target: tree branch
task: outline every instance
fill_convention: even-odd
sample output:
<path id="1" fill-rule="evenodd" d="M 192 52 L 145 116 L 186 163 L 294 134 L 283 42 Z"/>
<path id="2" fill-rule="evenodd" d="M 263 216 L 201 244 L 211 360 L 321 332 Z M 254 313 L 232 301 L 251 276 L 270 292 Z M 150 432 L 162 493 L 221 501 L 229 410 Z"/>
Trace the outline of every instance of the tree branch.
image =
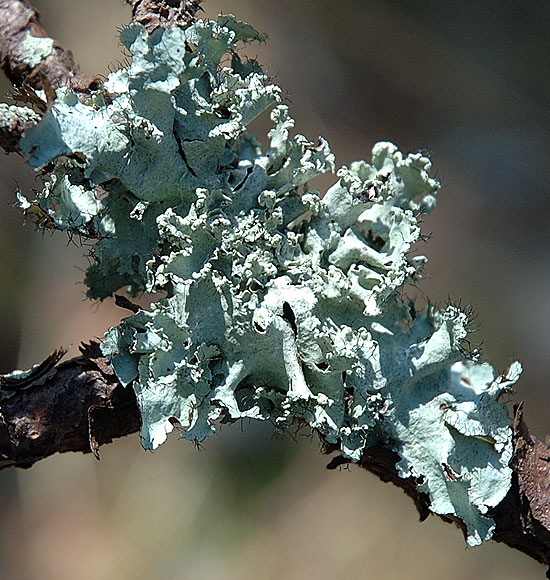
<path id="1" fill-rule="evenodd" d="M 55 98 L 55 90 L 61 87 L 69 88 L 80 94 L 83 99 L 87 98 L 92 91 L 101 87 L 99 78 L 82 74 L 75 62 L 71 51 L 65 50 L 54 40 L 49 38 L 40 23 L 38 13 L 24 0 L 0 0 L 0 65 L 6 76 L 18 90 L 11 95 L 16 101 L 30 104 L 33 108 L 2 105 L 0 109 L 0 146 L 8 153 L 20 153 L 18 143 L 28 129 L 37 124 L 47 107 Z M 44 90 L 46 103 L 34 91 Z"/>
<path id="2" fill-rule="evenodd" d="M 18 380 L 4 376 L 0 382 L 0 469 L 13 466 L 30 467 L 36 462 L 56 453 L 70 451 L 92 452 L 99 458 L 98 447 L 115 439 L 138 431 L 141 423 L 140 415 L 133 389 L 124 387 L 119 383 L 109 362 L 102 356 L 97 343 L 81 346 L 81 355 L 50 369 L 49 359 L 35 367 L 29 378 Z"/>
<path id="3" fill-rule="evenodd" d="M 29 376 L 20 379 L 9 377 L 0 382 L 0 469 L 13 466 L 29 467 L 38 461 L 55 453 L 70 451 L 92 452 L 98 457 L 99 446 L 139 430 L 141 419 L 133 388 L 120 385 L 107 359 L 102 356 L 96 342 L 81 348 L 82 356 L 52 367 L 49 358 Z M 523 420 L 523 404 L 514 410 L 514 452 L 511 464 L 513 471 L 512 485 L 505 499 L 489 514 L 496 522 L 495 539 L 523 552 L 541 563 L 550 565 L 550 447 L 531 436 Z M 85 97 L 92 90 L 99 88 L 99 79 L 81 74 L 71 54 L 49 38 L 40 24 L 37 12 L 23 0 L 0 0 L 0 65 L 11 82 L 22 90 L 18 97 L 39 109 L 47 103 L 36 103 L 31 89 L 44 90 L 47 101 L 58 87 L 68 87 Z M 168 25 L 184 26 L 193 20 L 201 0 L 126 0 L 132 8 L 133 21 L 142 23 L 149 31 Z M 396 466 L 400 456 L 386 447 L 374 446 L 365 452 L 358 465 L 399 487 L 413 499 L 422 521 L 430 514 L 428 496 L 418 492 L 416 480 L 399 478 Z M 15 113 L 8 108 L 0 110 L 0 145 L 9 152 L 18 151 L 17 143 L 27 129 L 37 123 L 41 116 L 28 108 L 28 114 Z M 350 462 L 340 456 L 332 459 L 327 468 L 332 469 Z M 445 521 L 454 523 L 464 532 L 464 524 L 457 518 L 439 516 Z M 336 449 L 326 443 L 325 450 L 328 454 Z"/>
<path id="4" fill-rule="evenodd" d="M 44 79 L 48 82 L 53 90 L 62 87 L 68 87 L 78 93 L 86 93 L 99 87 L 99 78 L 82 74 L 75 62 L 71 52 L 64 49 L 55 41 L 49 38 L 40 23 L 38 13 L 24 0 L 0 0 L 0 65 L 7 77 L 17 88 L 25 84 L 35 89 L 44 89 Z"/>
<path id="5" fill-rule="evenodd" d="M 72 52 L 64 49 L 54 40 L 50 39 L 40 23 L 38 12 L 24 0 L 0 0 L 0 65 L 9 81 L 20 90 L 13 95 L 16 101 L 29 103 L 41 113 L 45 111 L 46 104 L 35 94 L 33 90 L 44 90 L 48 104 L 55 99 L 55 89 L 62 87 L 69 88 L 78 93 L 84 101 L 92 91 L 100 88 L 100 81 L 98 77 L 82 74 L 74 60 Z M 142 23 L 150 33 L 160 26 L 186 26 L 195 20 L 195 14 L 200 8 L 201 0 L 125 0 L 132 8 L 132 21 Z M 18 143 L 26 131 L 37 123 L 41 116 L 37 113 L 33 114 L 32 109 L 4 105 L 0 112 L 0 146 L 8 153 L 19 152 Z"/>
<path id="6" fill-rule="evenodd" d="M 513 431 L 514 435 L 514 453 L 510 465 L 513 470 L 512 487 L 504 500 L 496 507 L 494 516 L 497 526 L 493 539 L 518 549 L 541 563 L 550 565 L 550 445 L 543 443 L 532 436 L 523 420 L 523 402 L 514 407 Z M 546 576 L 550 578 L 550 568 Z"/>
<path id="7" fill-rule="evenodd" d="M 96 342 L 81 347 L 82 356 L 70 360 L 50 369 L 46 361 L 35 368 L 30 379 L 22 380 L 20 388 L 4 379 L 0 392 L 0 469 L 14 466 L 27 468 L 40 460 L 57 453 L 71 451 L 92 452 L 99 458 L 99 446 L 138 431 L 142 422 L 133 389 L 119 383 L 109 362 L 101 353 Z M 550 565 L 550 447 L 531 436 L 523 420 L 523 403 L 514 409 L 514 453 L 511 465 L 513 472 L 512 485 L 505 499 L 489 515 L 497 522 L 493 539 L 521 551 L 541 563 Z M 431 514 L 427 495 L 418 491 L 416 481 L 412 478 L 403 479 L 398 474 L 396 466 L 400 459 L 399 455 L 386 447 L 379 445 L 367 449 L 358 465 L 380 478 L 399 487 L 415 502 L 421 522 Z M 340 456 L 335 456 L 326 467 L 332 470 L 352 462 Z M 460 519 L 447 516 L 439 516 L 443 521 L 457 525 L 465 535 L 465 526 Z M 337 448 L 324 442 L 323 451 L 328 454 Z"/>

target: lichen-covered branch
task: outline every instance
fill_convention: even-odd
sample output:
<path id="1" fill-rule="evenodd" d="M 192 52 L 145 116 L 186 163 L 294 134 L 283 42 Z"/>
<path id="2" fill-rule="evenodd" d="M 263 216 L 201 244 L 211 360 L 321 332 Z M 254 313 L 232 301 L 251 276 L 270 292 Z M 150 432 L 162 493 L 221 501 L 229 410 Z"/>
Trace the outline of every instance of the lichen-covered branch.
<path id="1" fill-rule="evenodd" d="M 513 455 L 510 464 L 512 468 L 511 486 L 505 498 L 489 512 L 495 523 L 492 540 L 502 543 L 527 555 L 542 564 L 550 565 L 550 444 L 539 441 L 531 435 L 523 420 L 523 403 L 514 407 L 513 433 Z M 421 522 L 431 514 L 429 497 L 420 491 L 412 478 L 402 479 L 396 467 L 400 456 L 386 446 L 377 445 L 366 450 L 358 465 L 374 474 L 383 481 L 391 483 L 403 490 L 415 502 Z M 438 516 L 444 521 L 455 524 L 467 536 L 467 531 L 463 522 L 458 518 L 442 514 Z M 351 462 L 340 455 L 333 458 L 327 467 L 332 470 Z M 328 444 L 325 448 L 327 454 L 335 450 Z M 550 577 L 550 567 L 546 576 Z"/>
<path id="2" fill-rule="evenodd" d="M 420 235 L 419 218 L 434 207 L 438 183 L 429 174 L 430 160 L 421 154 L 403 155 L 394 144 L 383 142 L 373 147 L 372 158 L 336 170 L 328 143 L 289 135 L 294 123 L 286 106 L 278 105 L 281 90 L 267 79 L 256 62 L 239 59 L 237 43 L 264 40 L 251 26 L 223 14 L 214 21 L 199 20 L 185 28 L 157 29 L 150 34 L 139 23 L 122 30 L 121 39 L 132 56 L 132 64 L 112 73 L 103 86 L 110 99 L 98 93 L 87 104 L 60 88 L 54 105 L 19 144 L 34 168 L 55 164 L 42 193 L 34 201 L 21 200 L 22 206 L 50 219 L 49 226 L 94 240 L 94 262 L 85 276 L 89 297 L 103 299 L 121 288 L 165 294 L 149 311 L 140 310 L 106 333 L 101 349 L 111 360 L 120 382 L 134 387 L 143 419 L 141 434 L 144 447 L 155 450 L 175 427 L 184 438 L 200 441 L 215 432 L 217 422 L 233 422 L 245 417 L 272 421 L 280 431 L 296 421 L 305 422 L 351 461 L 359 461 L 365 450 L 380 443 L 399 453 L 398 471 L 430 496 L 430 511 L 462 519 L 472 546 L 491 537 L 495 522 L 486 514 L 506 496 L 511 478 L 512 435 L 505 406 L 498 400 L 520 376 L 518 362 L 501 378 L 464 347 L 469 317 L 454 305 L 420 312 L 398 290 L 409 281 L 418 281 L 425 258 L 408 254 Z M 269 107 L 273 124 L 265 152 L 246 126 Z M 323 196 L 309 183 L 315 176 L 335 172 L 335 183 Z"/>
<path id="3" fill-rule="evenodd" d="M 133 389 L 120 385 L 107 359 L 103 357 L 96 343 L 81 347 L 82 356 L 62 363 L 56 367 L 37 365 L 34 370 L 7 381 L 0 390 L 0 469 L 11 467 L 30 467 L 36 462 L 60 452 L 93 452 L 97 457 L 99 446 L 138 431 L 140 427 L 140 415 Z M 512 484 L 506 496 L 491 514 L 495 522 L 494 540 L 521 551 L 541 563 L 550 565 L 550 512 L 548 508 L 550 484 L 550 447 L 530 436 L 522 417 L 522 405 L 515 410 L 514 429 L 514 452 L 511 464 L 513 469 Z M 421 521 L 431 514 L 428 495 L 418 490 L 417 483 L 413 478 L 401 478 L 396 467 L 400 455 L 383 445 L 376 445 L 367 449 L 356 464 L 379 477 L 382 481 L 392 483 L 404 491 L 415 502 Z M 326 467 L 333 470 L 352 461 L 337 454 Z M 440 515 L 443 520 L 456 525 L 466 534 L 465 527 L 461 519 Z M 324 453 L 334 453 L 335 447 L 324 441 Z"/>
<path id="4" fill-rule="evenodd" d="M 80 72 L 71 52 L 61 47 L 57 41 L 48 37 L 40 22 L 38 12 L 24 0 L 0 0 L 0 65 L 6 76 L 18 90 L 13 93 L 14 100 L 30 106 L 9 106 L 0 102 L 0 146 L 8 153 L 19 152 L 18 143 L 26 131 L 37 123 L 47 108 L 55 99 L 56 90 L 61 87 L 70 88 L 83 100 L 89 97 L 91 92 L 100 88 L 100 79 Z M 185 27 L 195 20 L 195 14 L 200 8 L 201 0 L 176 0 L 169 2 L 162 0 L 125 0 L 132 8 L 132 21 L 142 24 L 151 32 L 161 26 L 176 26 Z"/>
<path id="5" fill-rule="evenodd" d="M 38 13 L 24 0 L 0 0 L 0 64 L 5 74 L 15 87 L 20 87 L 25 84 L 38 90 L 45 90 L 44 81 L 47 81 L 53 90 L 62 87 L 69 88 L 77 92 L 88 92 L 98 88 L 98 78 L 81 74 L 71 52 L 64 49 L 54 40 L 48 37 L 40 23 Z"/>
<path id="6" fill-rule="evenodd" d="M 0 469 L 13 466 L 30 467 L 36 462 L 56 453 L 71 451 L 92 452 L 98 457 L 99 446 L 138 431 L 140 426 L 140 415 L 133 390 L 120 385 L 108 360 L 103 357 L 96 342 L 81 347 L 82 356 L 70 360 L 54 367 L 52 363 L 58 358 L 57 353 L 28 372 L 17 372 L 0 377 Z"/>
<path id="7" fill-rule="evenodd" d="M 421 153 L 403 155 L 393 143 L 376 143 L 369 158 L 338 169 L 327 142 L 290 134 L 294 123 L 286 106 L 280 104 L 281 93 L 255 61 L 241 58 L 238 46 L 266 38 L 231 15 L 221 15 L 215 20 L 196 20 L 197 2 L 133 1 L 134 23 L 122 31 L 121 40 L 133 58 L 129 65 L 111 73 L 99 92 L 92 89 L 84 100 L 70 83 L 45 92 L 46 106 L 39 124 L 27 128 L 17 145 L 32 166 L 46 175 L 43 191 L 32 201 L 19 194 L 20 205 L 43 225 L 95 241 L 92 264 L 85 276 L 89 297 L 104 299 L 124 286 L 131 294 L 146 291 L 162 296 L 148 311 L 131 306 L 134 314 L 106 333 L 100 348 L 115 372 L 96 352 L 84 374 L 69 374 L 60 385 L 95 386 L 78 415 L 78 432 L 89 434 L 76 448 L 93 449 L 120 431 L 105 379 L 129 406 L 119 411 L 142 419 L 141 437 L 144 448 L 156 449 L 175 428 L 183 438 L 200 441 L 214 433 L 219 423 L 231 423 L 246 417 L 271 421 L 279 431 L 300 423 L 318 432 L 327 450 L 339 452 L 330 467 L 353 462 L 400 486 L 415 502 L 423 519 L 430 512 L 459 525 L 471 546 L 495 537 L 548 564 L 548 475 L 546 449 L 528 435 L 518 410 L 513 426 L 501 398 L 519 378 L 522 365 L 515 363 L 500 377 L 467 345 L 469 315 L 454 304 L 420 311 L 402 290 L 406 284 L 419 281 L 426 258 L 410 254 L 420 235 L 420 217 L 434 208 L 439 183 L 430 176 L 431 161 Z M 47 361 L 29 372 L 3 376 L 4 402 L 11 418 L 7 441 L 37 433 L 35 419 L 43 416 L 23 397 L 43 393 L 53 371 Z M 248 131 L 249 123 L 270 108 L 272 124 L 266 148 Z M 94 419 L 100 408 L 110 410 L 114 428 L 99 438 Z M 321 174 L 334 174 L 334 183 L 323 195 L 310 182 Z M 26 427 L 16 432 L 15 409 L 28 404 Z M 14 124 L 27 113 L 7 111 Z M 31 451 L 15 465 L 32 463 Z M 135 392 L 140 414 L 127 394 Z M 58 443 L 72 437 L 47 435 Z M 168 19 L 179 26 L 162 27 Z"/>
<path id="8" fill-rule="evenodd" d="M 6 76 L 16 88 L 12 96 L 17 101 L 19 106 L 10 106 L 0 102 L 0 145 L 7 153 L 20 152 L 18 144 L 24 133 L 38 122 L 43 114 L 55 99 L 56 90 L 62 87 L 73 90 L 84 99 L 94 90 L 99 89 L 99 79 L 82 74 L 74 61 L 72 53 L 64 49 L 54 40 L 48 37 L 40 23 L 38 13 L 24 0 L 0 0 L 0 65 Z"/>

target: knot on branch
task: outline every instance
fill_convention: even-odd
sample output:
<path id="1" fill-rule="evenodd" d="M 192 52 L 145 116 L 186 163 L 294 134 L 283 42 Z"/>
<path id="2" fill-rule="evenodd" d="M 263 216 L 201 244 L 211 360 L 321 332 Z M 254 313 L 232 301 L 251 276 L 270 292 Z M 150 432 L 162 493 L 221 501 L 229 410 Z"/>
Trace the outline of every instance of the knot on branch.
<path id="1" fill-rule="evenodd" d="M 196 20 L 195 15 L 197 11 L 201 9 L 200 4 L 202 0 L 127 0 L 127 2 L 132 8 L 132 21 L 140 23 L 150 32 L 160 27 L 166 27 L 177 26 L 183 28 L 187 27 Z"/>

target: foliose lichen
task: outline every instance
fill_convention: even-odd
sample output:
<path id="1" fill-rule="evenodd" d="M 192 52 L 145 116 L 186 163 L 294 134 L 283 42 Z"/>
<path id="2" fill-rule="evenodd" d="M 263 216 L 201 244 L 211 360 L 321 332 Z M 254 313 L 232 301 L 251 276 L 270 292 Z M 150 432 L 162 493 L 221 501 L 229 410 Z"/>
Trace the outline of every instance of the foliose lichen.
<path id="1" fill-rule="evenodd" d="M 30 67 L 35 67 L 44 59 L 48 57 L 54 50 L 54 42 L 52 38 L 34 36 L 28 31 L 24 36 L 22 43 L 22 51 L 21 56 Z"/>
<path id="2" fill-rule="evenodd" d="M 82 104 L 74 93 L 59 91 L 54 106 L 19 144 L 36 168 L 55 163 L 38 199 L 22 204 L 46 216 L 56 228 L 96 239 L 93 264 L 85 274 L 89 297 L 103 299 L 122 287 L 165 295 L 147 310 L 140 310 L 106 333 L 102 346 L 122 383 L 134 387 L 143 417 L 142 442 L 147 449 L 157 448 L 175 427 L 185 439 L 200 441 L 214 432 L 217 423 L 249 418 L 271 421 L 281 430 L 297 420 L 308 425 L 355 462 L 369 446 L 382 443 L 399 453 L 398 474 L 415 479 L 420 490 L 428 494 L 433 512 L 455 516 L 465 521 L 470 545 L 491 537 L 493 523 L 486 512 L 501 501 L 510 486 L 511 432 L 506 410 L 498 398 L 518 378 L 521 368 L 516 362 L 506 376 L 495 378 L 492 369 L 464 347 L 469 317 L 455 305 L 418 312 L 401 291 L 405 283 L 418 280 L 425 257 L 410 255 L 412 245 L 420 238 L 419 218 L 433 208 L 439 183 L 429 175 L 430 160 L 421 153 L 404 155 L 390 142 L 375 144 L 370 161 L 359 161 L 335 171 L 334 158 L 325 139 L 312 143 L 302 135 L 288 136 L 294 123 L 281 99 L 281 90 L 263 74 L 257 62 L 238 57 L 237 43 L 264 40 L 252 27 L 224 14 L 215 21 L 200 20 L 186 28 L 159 29 L 149 36 L 140 24 L 123 29 L 121 39 L 131 55 L 131 64 L 109 75 L 103 92 Z M 269 107 L 273 124 L 265 150 L 246 126 Z M 309 182 L 323 173 L 335 173 L 336 182 L 323 196 Z"/>

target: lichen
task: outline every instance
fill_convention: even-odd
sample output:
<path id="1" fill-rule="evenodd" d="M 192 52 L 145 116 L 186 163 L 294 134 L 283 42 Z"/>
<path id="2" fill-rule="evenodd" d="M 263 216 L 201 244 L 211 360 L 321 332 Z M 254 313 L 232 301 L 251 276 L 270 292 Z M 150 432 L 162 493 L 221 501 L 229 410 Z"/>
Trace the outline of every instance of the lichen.
<path id="1" fill-rule="evenodd" d="M 22 57 L 28 65 L 29 67 L 34 68 L 44 59 L 48 57 L 54 50 L 54 43 L 53 39 L 46 37 L 38 37 L 34 36 L 29 32 L 26 33 L 22 42 Z"/>
<path id="2" fill-rule="evenodd" d="M 357 462 L 369 445 L 384 444 L 399 453 L 398 472 L 402 478 L 415 478 L 419 490 L 428 494 L 433 512 L 459 517 L 466 523 L 470 545 L 491 537 L 493 523 L 486 513 L 504 497 L 510 484 L 511 429 L 500 395 L 517 379 L 521 367 L 516 363 L 507 376 L 494 379 L 492 368 L 466 349 L 468 316 L 455 306 L 418 312 L 401 290 L 406 283 L 419 280 L 426 258 L 410 254 L 420 235 L 419 218 L 433 208 L 439 183 L 429 175 L 431 161 L 421 153 L 403 155 L 393 143 L 376 143 L 370 159 L 335 170 L 334 158 L 325 139 L 314 143 L 301 135 L 289 136 L 294 123 L 276 85 L 272 84 L 255 61 L 240 58 L 237 43 L 264 39 L 250 27 L 225 14 L 215 21 L 201 20 L 184 29 L 157 30 L 149 36 L 141 25 L 131 25 L 120 36 L 133 62 L 108 76 L 104 90 L 82 104 L 74 93 L 60 91 L 52 108 L 19 144 L 36 168 L 56 163 L 34 205 L 59 229 L 95 239 L 94 262 L 85 276 L 89 297 L 103 299 L 122 287 L 134 293 L 146 291 L 164 296 L 146 310 L 140 310 L 106 333 L 102 346 L 122 383 L 135 388 L 143 419 L 141 435 L 144 448 L 155 449 L 175 427 L 185 439 L 200 441 L 214 432 L 218 423 L 250 418 L 269 421 L 282 430 L 297 422 L 308 425 L 347 458 Z M 270 107 L 273 125 L 265 148 L 246 129 L 252 120 Z M 335 174 L 335 184 L 322 196 L 311 181 L 323 173 Z"/>

